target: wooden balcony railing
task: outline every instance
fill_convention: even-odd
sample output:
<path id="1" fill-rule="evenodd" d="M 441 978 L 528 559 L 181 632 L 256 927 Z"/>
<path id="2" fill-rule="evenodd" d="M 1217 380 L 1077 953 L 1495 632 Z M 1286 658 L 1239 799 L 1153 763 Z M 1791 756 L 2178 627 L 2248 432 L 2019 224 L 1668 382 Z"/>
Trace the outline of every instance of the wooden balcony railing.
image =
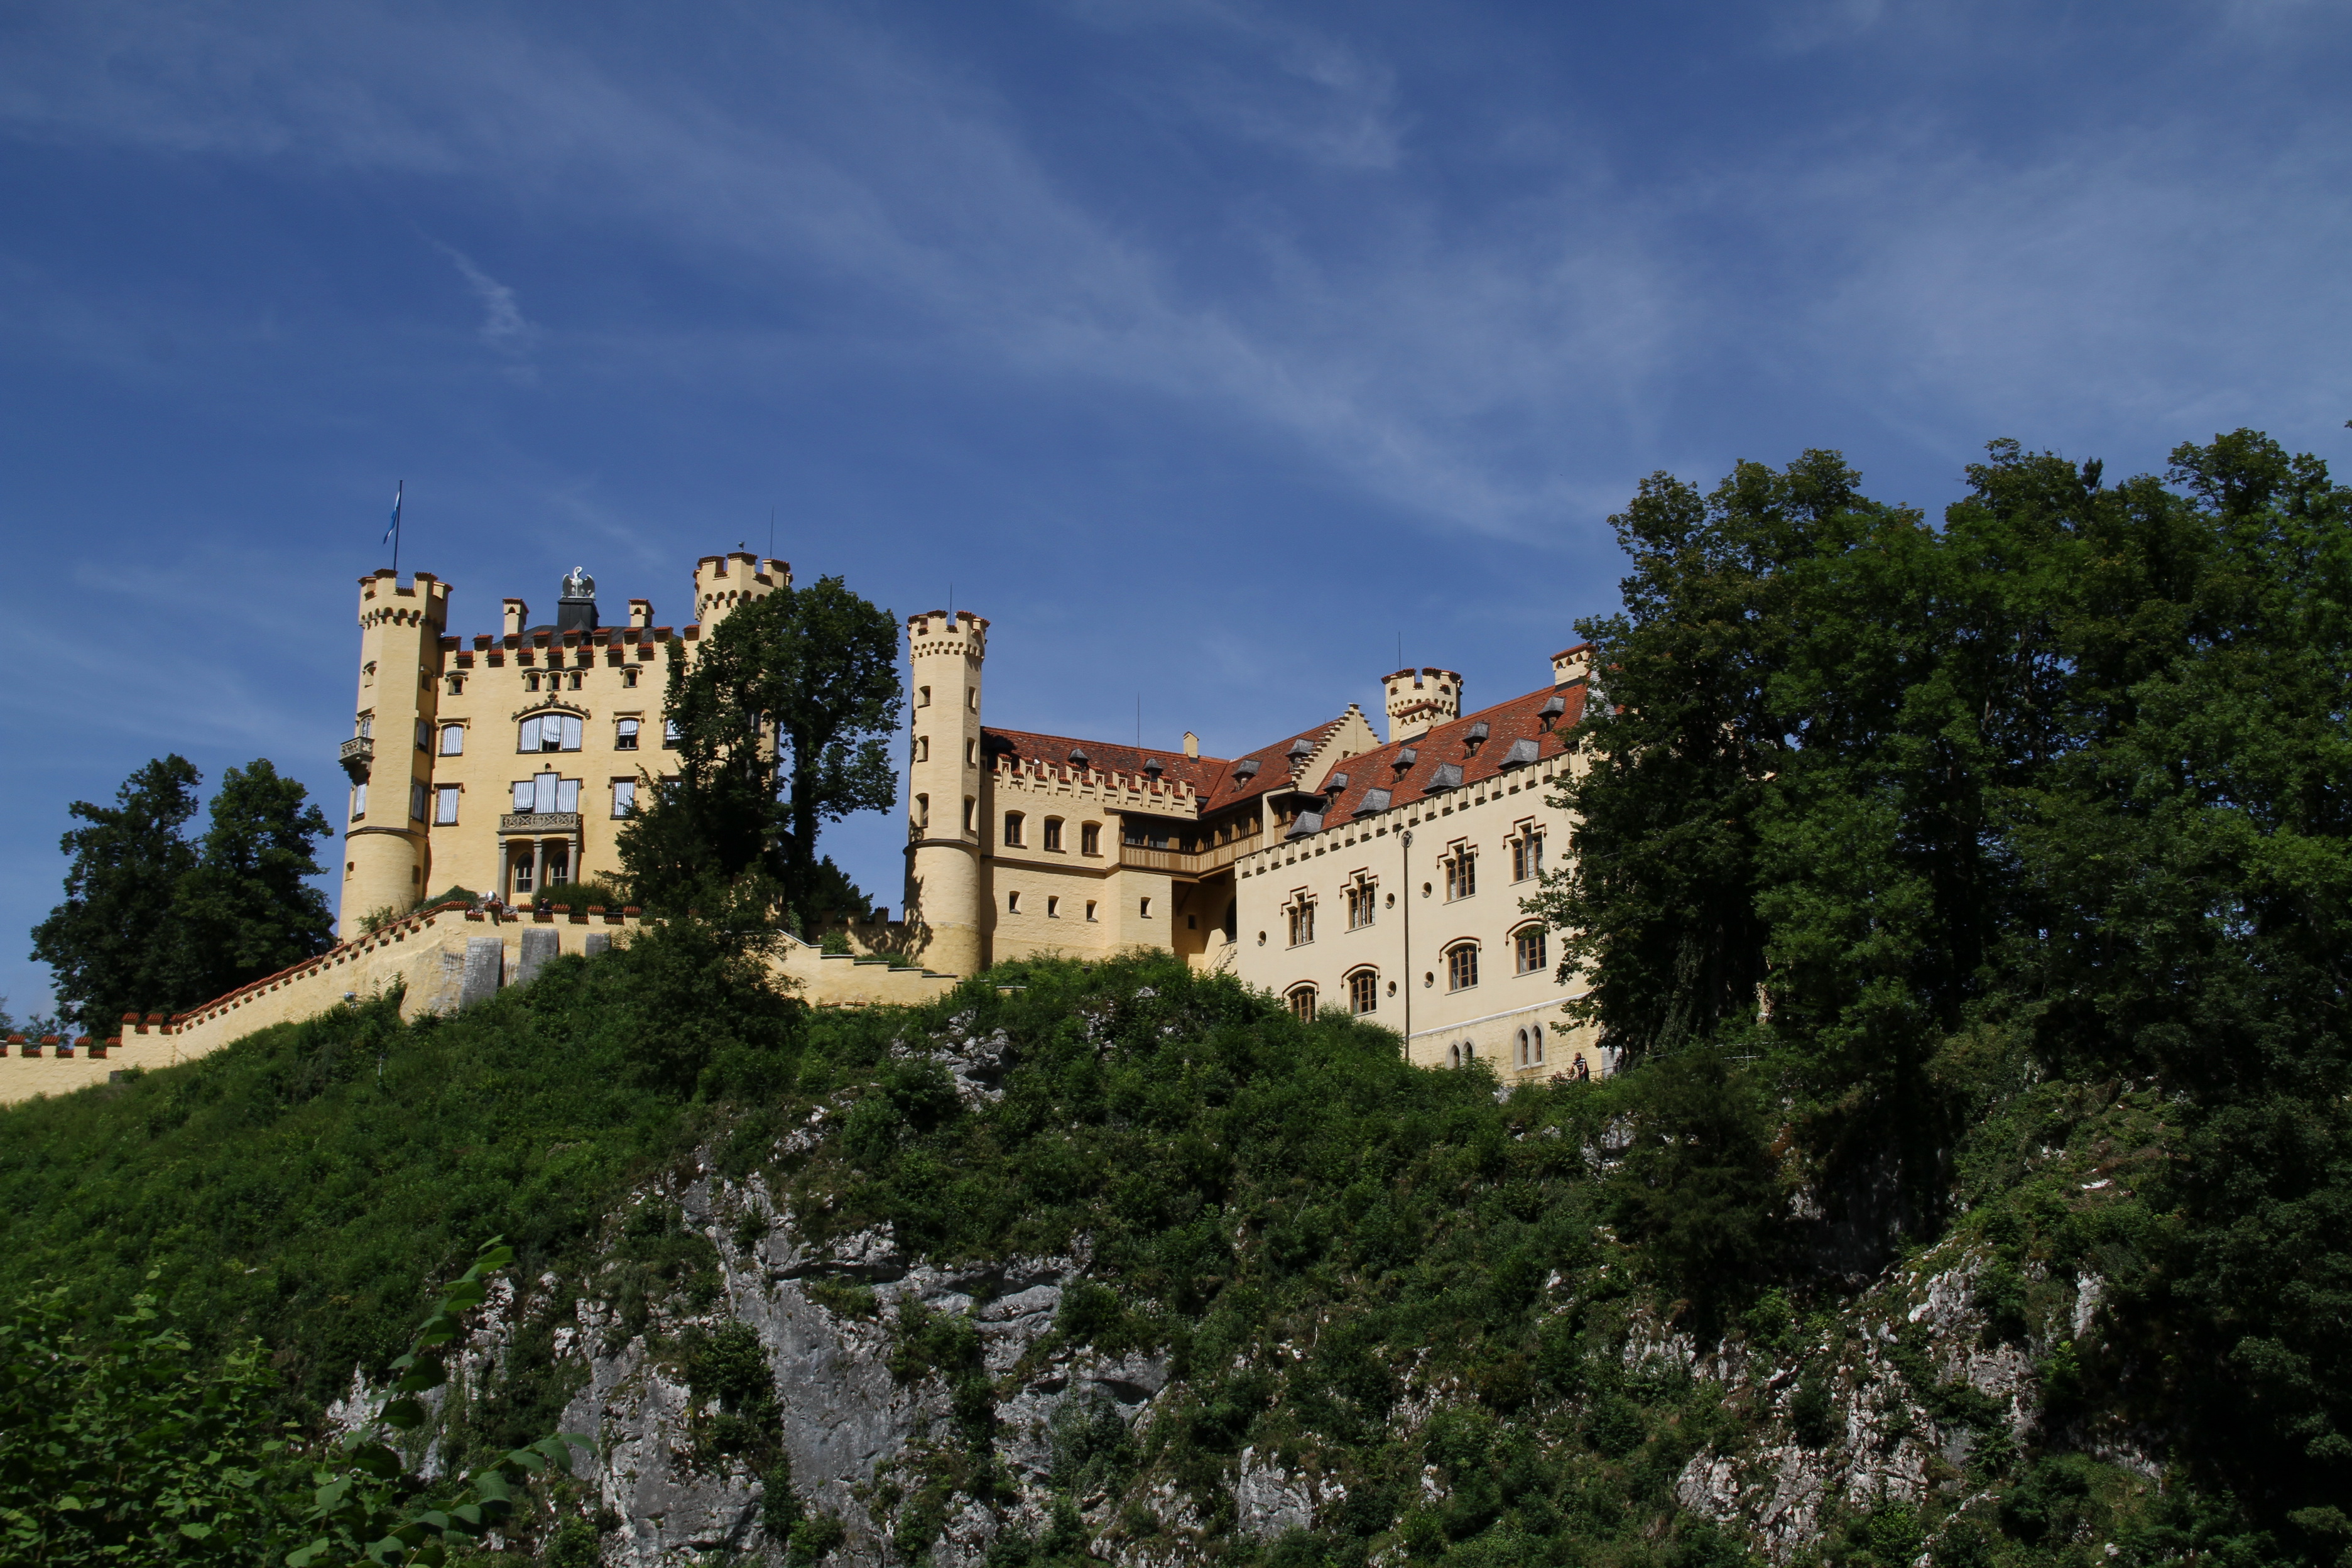
<path id="1" fill-rule="evenodd" d="M 1231 865 L 1242 855 L 1264 844 L 1263 836 L 1250 836 L 1191 852 L 1124 843 L 1119 847 L 1119 864 L 1124 868 L 1190 876 L 1204 876 Z"/>

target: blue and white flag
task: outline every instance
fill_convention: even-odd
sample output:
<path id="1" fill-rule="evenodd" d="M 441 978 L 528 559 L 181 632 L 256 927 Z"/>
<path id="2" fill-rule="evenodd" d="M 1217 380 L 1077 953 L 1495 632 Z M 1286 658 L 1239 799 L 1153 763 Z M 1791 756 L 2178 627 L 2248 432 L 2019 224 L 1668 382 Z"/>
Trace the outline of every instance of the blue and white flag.
<path id="1" fill-rule="evenodd" d="M 401 521 L 402 500 L 404 490 L 404 479 L 396 482 L 395 501 L 386 532 L 382 542 L 392 542 L 396 538 Z"/>

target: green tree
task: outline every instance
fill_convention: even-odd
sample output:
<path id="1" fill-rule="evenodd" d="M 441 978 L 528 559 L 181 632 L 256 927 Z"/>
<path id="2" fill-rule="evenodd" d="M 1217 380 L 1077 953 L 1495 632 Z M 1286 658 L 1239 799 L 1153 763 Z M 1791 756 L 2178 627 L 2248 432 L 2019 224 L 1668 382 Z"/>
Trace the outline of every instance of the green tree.
<path id="1" fill-rule="evenodd" d="M 299 782 L 278 774 L 268 759 L 257 759 L 242 769 L 229 768 L 210 805 L 210 819 L 195 865 L 180 881 L 173 909 L 179 967 L 177 992 L 183 1002 L 199 1001 L 258 979 L 326 950 L 331 943 L 331 917 L 324 896 L 304 879 L 320 872 L 314 847 L 331 831 L 327 820 Z"/>
<path id="2" fill-rule="evenodd" d="M 621 832 L 622 858 L 640 902 L 675 906 L 718 882 L 769 879 L 794 924 L 805 931 L 838 895 L 815 852 L 820 826 L 858 811 L 887 809 L 895 800 L 896 781 L 888 750 L 901 706 L 896 619 L 828 576 L 805 588 L 784 588 L 734 608 L 691 661 L 673 644 L 666 710 L 677 733 L 676 773 L 648 785 L 649 804 Z"/>
<path id="3" fill-rule="evenodd" d="M 290 1482 L 283 1441 L 273 1440 L 267 1413 L 273 1384 L 257 1343 L 208 1365 L 145 1293 L 104 1332 L 95 1337 L 77 1328 L 63 1287 L 29 1294 L 0 1325 L 0 1540 L 8 1561 L 27 1564 L 247 1563 L 274 1561 L 289 1544 L 277 1491 Z"/>
<path id="4" fill-rule="evenodd" d="M 60 846 L 70 858 L 65 880 L 66 898 L 32 931 L 32 957 L 51 967 L 61 1016 L 95 1036 L 110 1034 L 124 1012 L 171 1008 L 182 1003 L 177 955 L 162 937 L 173 929 L 171 914 L 182 883 L 197 858 L 181 830 L 194 813 L 200 773 L 186 759 L 174 754 L 145 763 L 121 786 L 112 808 L 78 800 L 68 807 L 71 816 L 89 825 L 64 834 Z"/>

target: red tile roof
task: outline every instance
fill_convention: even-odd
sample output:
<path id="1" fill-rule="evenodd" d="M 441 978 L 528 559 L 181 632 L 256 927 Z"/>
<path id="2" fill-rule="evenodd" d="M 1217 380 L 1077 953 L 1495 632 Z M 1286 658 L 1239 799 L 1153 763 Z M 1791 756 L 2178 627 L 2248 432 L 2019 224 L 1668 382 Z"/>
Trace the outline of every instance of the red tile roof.
<path id="1" fill-rule="evenodd" d="M 992 767 L 997 755 L 1007 752 L 1026 762 L 1043 762 L 1055 767 L 1066 766 L 1072 749 L 1085 752 L 1088 766 L 1097 773 L 1141 773 L 1145 760 L 1156 758 L 1162 763 L 1162 780 L 1192 784 L 1199 798 L 1199 809 L 1204 816 L 1257 797 L 1272 790 L 1303 787 L 1295 784 L 1289 749 L 1302 740 L 1312 749 L 1346 720 L 1342 716 L 1234 759 L 1191 758 L 1182 752 L 982 726 L 983 747 Z M 1254 759 L 1259 764 L 1253 777 L 1239 778 L 1234 772 L 1242 762 Z"/>
<path id="2" fill-rule="evenodd" d="M 1534 740 L 1539 763 L 1565 753 L 1567 735 L 1582 716 L 1588 688 L 1581 680 L 1562 686 L 1541 689 L 1467 715 L 1421 734 L 1335 763 L 1317 784 L 1318 788 L 1338 773 L 1348 775 L 1347 787 L 1328 798 L 1322 816 L 1326 828 L 1349 821 L 1360 809 L 1368 789 L 1390 789 L 1391 809 L 1423 800 L 1439 766 L 1459 766 L 1465 789 L 1497 775 L 1516 740 Z M 1565 710 L 1546 731 L 1538 712 L 1555 693 L 1565 698 Z M 1486 723 L 1488 737 L 1472 748 L 1466 739 L 1474 725 Z M 1395 765 L 1399 752 L 1410 747 L 1416 753 L 1412 765 L 1400 772 Z"/>
<path id="3" fill-rule="evenodd" d="M 1072 750 L 1082 751 L 1092 772 L 1142 776 L 1146 761 L 1155 759 L 1162 764 L 1161 779 L 1169 784 L 1186 783 L 1203 795 L 1226 763 L 1217 759 L 1187 757 L 1181 749 L 1171 751 L 982 726 L 983 752 L 989 766 L 993 766 L 997 756 L 1009 754 L 1025 763 L 1044 763 L 1057 769 L 1069 765 Z"/>

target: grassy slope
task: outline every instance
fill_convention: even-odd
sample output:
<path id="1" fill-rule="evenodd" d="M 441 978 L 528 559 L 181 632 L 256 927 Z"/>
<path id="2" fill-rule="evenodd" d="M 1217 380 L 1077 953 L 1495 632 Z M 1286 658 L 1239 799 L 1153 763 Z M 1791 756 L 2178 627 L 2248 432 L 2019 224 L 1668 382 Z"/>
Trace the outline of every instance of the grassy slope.
<path id="1" fill-rule="evenodd" d="M 1465 1561 L 1716 1564 L 1739 1550 L 1674 1506 L 1672 1480 L 1693 1452 L 1753 1443 L 1761 1416 L 1656 1363 L 1629 1370 L 1620 1349 L 1630 1327 L 1657 1309 L 1604 1225 L 1619 1197 L 1585 1152 L 1638 1085 L 1568 1085 L 1496 1098 L 1485 1074 L 1407 1068 L 1387 1033 L 1333 1016 L 1301 1025 L 1273 1002 L 1166 961 L 1019 966 L 926 1010 L 798 1014 L 690 935 L 592 963 L 567 959 L 538 984 L 452 1020 L 408 1026 L 370 1008 L 268 1032 L 184 1069 L 0 1113 L 0 1289 L 58 1277 L 101 1304 L 128 1295 L 152 1268 L 177 1312 L 222 1344 L 257 1333 L 275 1350 L 296 1406 L 310 1411 L 401 1346 L 426 1290 L 493 1232 L 518 1243 L 523 1279 L 548 1269 L 609 1300 L 707 1288 L 709 1244 L 652 1226 L 604 1228 L 630 1185 L 701 1143 L 735 1174 L 763 1168 L 798 1213 L 846 1230 L 879 1222 L 942 1257 L 1059 1252 L 1083 1238 L 1099 1284 L 1070 1291 L 1060 1333 L 1105 1346 L 1164 1345 L 1182 1379 L 1141 1439 L 1097 1425 L 1061 1434 L 1064 1525 L 1031 1548 L 1007 1542 L 1005 1563 L 1066 1557 L 1079 1504 L 1164 1479 L 1193 1491 L 1214 1527 L 1234 1455 L 1246 1444 L 1344 1481 L 1349 1497 L 1335 1533 L 1272 1547 L 1276 1562 L 1360 1562 L 1384 1540 Z M 2145 1104 L 2071 1085 L 2042 1085 L 2000 1100 L 1960 1162 L 1971 1234 L 2000 1253 L 2010 1332 L 2045 1328 L 2037 1284 L 2129 1233 L 2129 1199 L 2083 1192 L 2101 1137 L 2131 1144 L 2149 1122 Z M 1941 1530 L 1947 1502 L 1833 1521 L 1825 1556 L 1906 1566 L 1931 1535 L 1942 1562 L 2105 1562 L 2104 1541 L 2140 1562 L 2176 1551 L 2182 1516 L 2118 1469 L 1993 1445 L 1952 1495 L 1979 1494 L 1963 1528 Z M 877 1500 L 909 1544 L 923 1541 L 957 1493 L 992 1496 L 991 1395 L 954 1324 L 901 1322 L 898 1370 L 955 1386 L 960 1424 L 908 1456 Z M 1834 1372 L 1845 1302 L 1794 1284 L 1746 1300 L 1730 1332 L 1816 1376 Z M 892 1045 L 1003 1028 L 1018 1054 L 1000 1103 L 964 1110 L 940 1068 Z M 821 1102 L 845 1111 L 839 1133 L 806 1155 L 776 1162 L 776 1134 Z M 510 1441 L 562 1396 L 528 1355 L 511 1395 Z M 2096 1420 L 2097 1373 L 2068 1364 L 2072 1421 Z M 1398 1421 L 1401 1401 L 1441 1394 L 1433 1417 Z M 1113 1510 L 1115 1529 L 1148 1531 L 1140 1512 Z"/>

